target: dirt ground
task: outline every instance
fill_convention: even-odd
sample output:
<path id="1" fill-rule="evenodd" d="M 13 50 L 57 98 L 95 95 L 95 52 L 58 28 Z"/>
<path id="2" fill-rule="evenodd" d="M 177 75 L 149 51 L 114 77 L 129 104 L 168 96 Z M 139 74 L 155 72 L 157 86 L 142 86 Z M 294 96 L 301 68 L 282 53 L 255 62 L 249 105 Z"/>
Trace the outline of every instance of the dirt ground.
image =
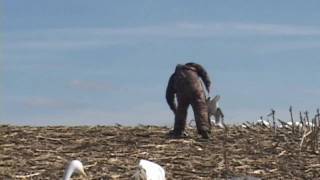
<path id="1" fill-rule="evenodd" d="M 271 129 L 259 127 L 243 128 L 239 126 L 230 126 L 227 132 L 222 129 L 214 128 L 210 140 L 202 140 L 193 129 L 188 129 L 189 137 L 184 139 L 169 139 L 167 134 L 170 129 L 165 127 L 147 126 L 128 127 L 120 126 L 90 126 L 68 127 L 61 126 L 49 127 L 8 126 L 3 124 L 0 128 L 0 179 L 60 179 L 63 175 L 66 164 L 73 159 L 81 160 L 90 179 L 129 179 L 134 173 L 141 158 L 156 162 L 165 168 L 167 179 L 224 179 L 228 178 L 239 179 L 255 179 L 254 177 L 265 179 L 320 179 L 320 157 L 318 153 L 306 148 L 300 152 L 299 144 L 301 139 L 298 133 L 293 135 L 290 130 L 278 129 L 276 135 Z M 78 175 L 74 175 L 72 179 L 83 179 Z"/>

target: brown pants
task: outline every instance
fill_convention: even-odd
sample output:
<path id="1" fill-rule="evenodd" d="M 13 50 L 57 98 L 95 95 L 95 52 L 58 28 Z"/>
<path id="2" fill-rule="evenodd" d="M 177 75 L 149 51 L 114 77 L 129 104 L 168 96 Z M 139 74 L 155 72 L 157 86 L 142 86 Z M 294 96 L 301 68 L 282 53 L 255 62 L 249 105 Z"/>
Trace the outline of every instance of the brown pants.
<path id="1" fill-rule="evenodd" d="M 175 113 L 175 118 L 174 131 L 178 133 L 180 133 L 185 130 L 187 113 L 188 108 L 191 103 L 194 112 L 195 120 L 197 128 L 199 134 L 204 131 L 208 132 L 209 130 L 208 115 L 208 108 L 206 104 L 205 97 L 203 91 L 195 91 L 195 92 L 189 95 L 183 94 L 178 93 L 177 96 L 178 105 L 176 115 Z"/>

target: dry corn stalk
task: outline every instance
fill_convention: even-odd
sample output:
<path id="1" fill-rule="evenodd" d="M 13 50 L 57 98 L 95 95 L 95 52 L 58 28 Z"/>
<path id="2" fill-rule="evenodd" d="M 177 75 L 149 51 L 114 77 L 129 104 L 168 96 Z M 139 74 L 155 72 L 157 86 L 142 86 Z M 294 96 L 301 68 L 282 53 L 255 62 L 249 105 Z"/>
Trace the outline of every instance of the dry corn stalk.
<path id="1" fill-rule="evenodd" d="M 311 130 L 306 130 L 306 132 L 305 130 L 301 140 L 300 145 L 300 149 L 301 151 L 305 142 L 307 143 L 307 146 L 310 142 L 310 139 L 307 139 L 311 136 L 312 132 Z"/>

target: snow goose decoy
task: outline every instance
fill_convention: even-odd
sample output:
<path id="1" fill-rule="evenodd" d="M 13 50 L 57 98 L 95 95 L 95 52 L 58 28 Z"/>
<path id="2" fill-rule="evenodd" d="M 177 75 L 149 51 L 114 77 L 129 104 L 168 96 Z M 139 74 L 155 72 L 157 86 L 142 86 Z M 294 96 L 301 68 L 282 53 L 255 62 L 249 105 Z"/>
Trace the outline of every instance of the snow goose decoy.
<path id="1" fill-rule="evenodd" d="M 70 162 L 66 168 L 66 170 L 63 177 L 63 180 L 70 180 L 71 177 L 74 172 L 77 173 L 79 173 L 85 176 L 86 177 L 87 177 L 86 172 L 85 174 L 84 168 L 82 164 L 79 160 L 74 160 Z"/>
<path id="2" fill-rule="evenodd" d="M 137 171 L 132 177 L 132 179 L 137 180 L 165 180 L 165 170 L 159 165 L 153 162 L 146 160 L 142 159 L 139 163 L 139 167 Z"/>
<path id="3" fill-rule="evenodd" d="M 257 120 L 257 124 L 265 127 L 270 128 L 271 127 L 270 122 L 269 122 L 265 120 L 264 121 L 262 116 Z"/>
<path id="4" fill-rule="evenodd" d="M 206 100 L 206 103 L 208 107 L 209 123 L 219 127 L 222 128 L 224 128 L 224 115 L 219 105 L 220 95 L 216 95 L 212 100 L 209 96 Z M 210 118 L 213 116 L 214 117 L 214 121 Z"/>

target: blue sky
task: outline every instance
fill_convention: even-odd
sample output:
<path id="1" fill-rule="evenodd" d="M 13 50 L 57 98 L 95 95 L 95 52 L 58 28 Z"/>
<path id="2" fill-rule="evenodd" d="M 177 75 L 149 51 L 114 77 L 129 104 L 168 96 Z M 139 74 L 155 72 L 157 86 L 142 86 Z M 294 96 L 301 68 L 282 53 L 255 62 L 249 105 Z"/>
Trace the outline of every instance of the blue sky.
<path id="1" fill-rule="evenodd" d="M 293 105 L 295 112 L 307 110 L 313 112 L 319 107 L 320 85 L 319 55 L 320 43 L 320 2 L 315 0 L 303 1 L 286 0 L 280 1 L 273 0 L 265 1 L 250 0 L 198 1 L 147 0 L 143 1 L 114 1 L 98 0 L 94 1 L 72 0 L 40 1 L 42 0 L 25 1 L 12 0 L 1 2 L 1 84 L 2 93 L 0 122 L 6 124 L 31 125 L 108 125 L 116 123 L 129 125 L 144 124 L 173 125 L 173 116 L 165 101 L 165 90 L 167 82 L 177 63 L 198 62 L 206 68 L 213 82 L 212 95 L 218 94 L 222 96 L 220 104 L 226 115 L 225 120 L 228 124 L 255 120 L 261 115 L 266 115 L 273 107 L 281 119 L 288 119 L 288 106 Z M 193 114 L 190 110 L 188 120 L 193 119 Z"/>

